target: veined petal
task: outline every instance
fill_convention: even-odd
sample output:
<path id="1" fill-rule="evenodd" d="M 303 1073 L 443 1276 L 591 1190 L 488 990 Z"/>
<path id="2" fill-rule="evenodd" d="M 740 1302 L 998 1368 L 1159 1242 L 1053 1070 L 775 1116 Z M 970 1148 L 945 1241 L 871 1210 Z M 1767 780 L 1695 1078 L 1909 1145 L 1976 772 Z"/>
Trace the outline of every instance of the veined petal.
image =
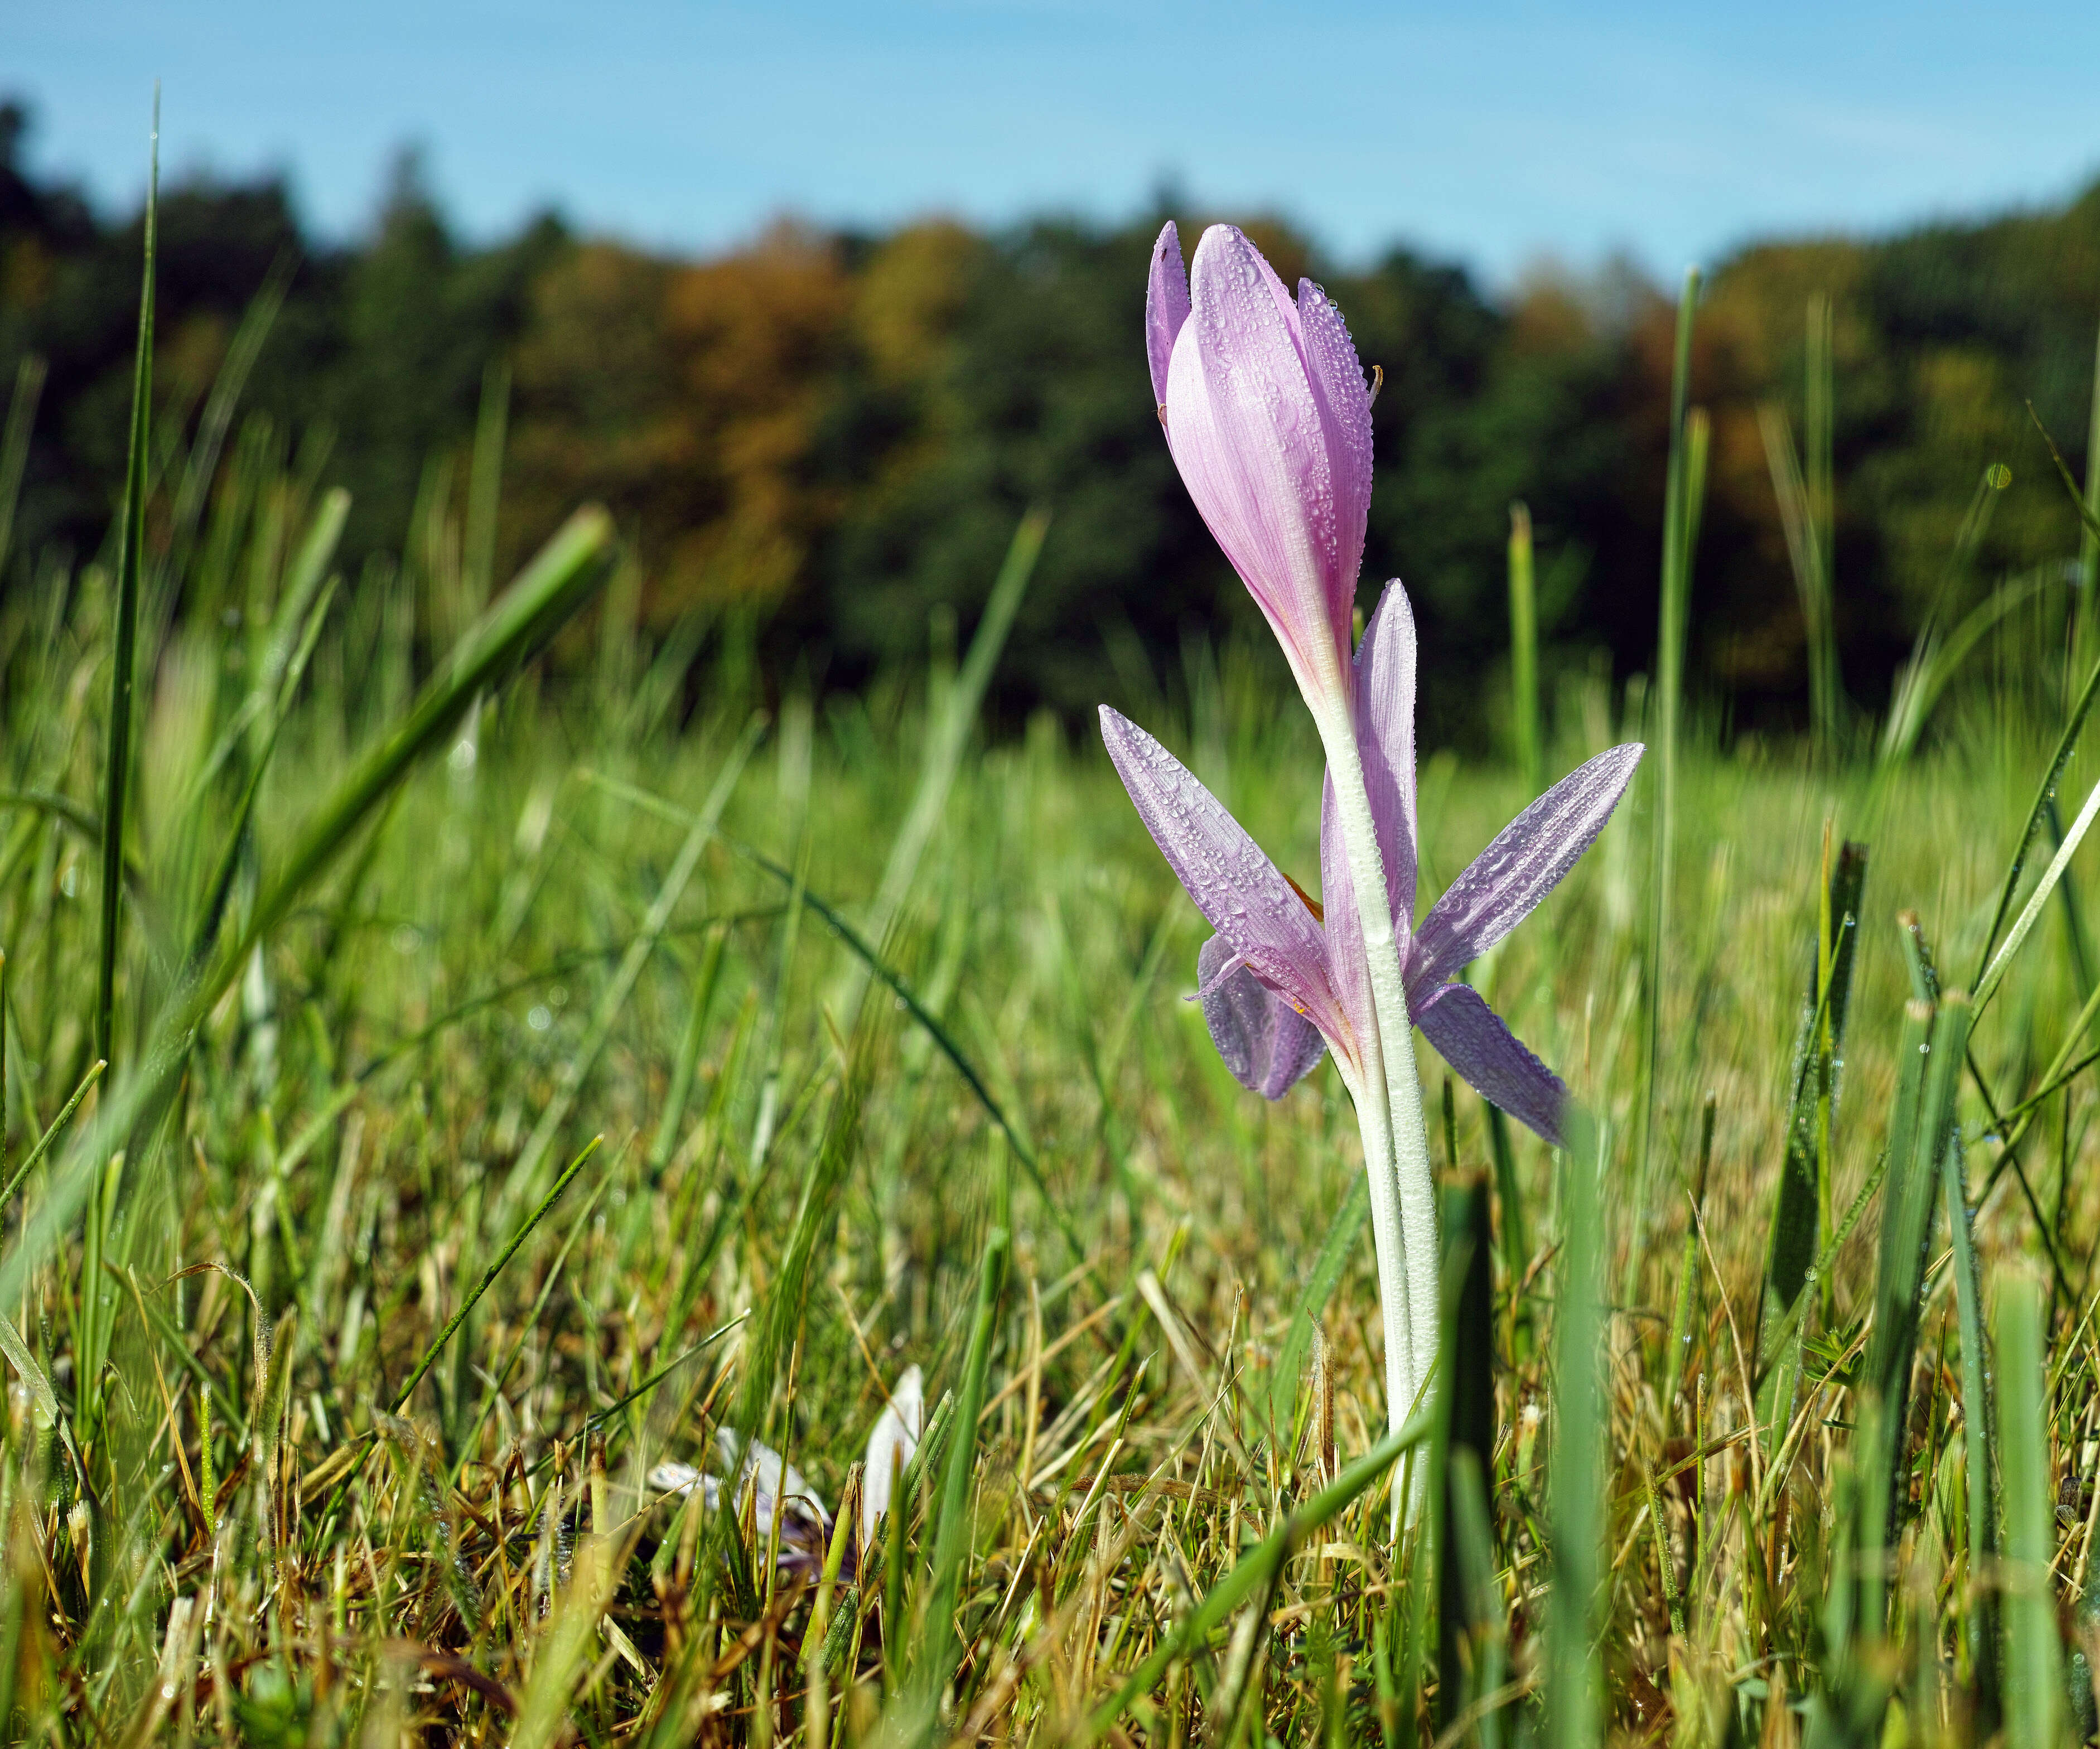
<path id="1" fill-rule="evenodd" d="M 1404 957 L 1412 928 L 1418 869 L 1414 720 L 1418 645 L 1410 602 L 1396 579 L 1387 584 L 1355 656 L 1356 704 L 1360 751 L 1368 797 L 1384 868 L 1395 931 Z"/>
<path id="2" fill-rule="evenodd" d="M 1261 981 L 1277 991 L 1333 1043 L 1353 1050 L 1348 1021 L 1329 979 L 1326 943 L 1320 926 L 1284 877 L 1220 803 L 1155 739 L 1107 706 L 1101 708 L 1104 742 L 1140 817 L 1183 886 L 1220 936 Z"/>
<path id="3" fill-rule="evenodd" d="M 1211 530 L 1294 659 L 1302 681 L 1325 667 L 1325 650 L 1346 671 L 1350 634 L 1349 614 L 1334 604 L 1353 600 L 1361 535 L 1346 543 L 1337 526 L 1337 495 L 1326 427 L 1303 354 L 1297 312 L 1265 261 L 1241 232 L 1221 225 L 1205 232 L 1192 267 L 1191 313 L 1174 344 L 1166 395 L 1169 443 L 1184 480 Z"/>
<path id="4" fill-rule="evenodd" d="M 1222 936 L 1213 936 L 1200 949 L 1198 961 L 1202 1011 L 1211 1037 L 1227 1067 L 1242 1086 L 1272 1100 L 1281 1099 L 1326 1054 L 1326 1046 L 1318 1030 L 1242 964 L 1227 972 L 1238 957 Z"/>
<path id="5" fill-rule="evenodd" d="M 1164 405 L 1167 399 L 1168 371 L 1175 342 L 1191 311 L 1189 284 L 1176 225 L 1170 220 L 1163 227 L 1153 249 L 1146 300 L 1145 338 L 1156 404 Z"/>
<path id="6" fill-rule="evenodd" d="M 1563 1145 L 1560 1117 L 1568 1096 L 1564 1085 L 1508 1029 L 1475 990 L 1456 982 L 1440 985 L 1414 1013 L 1415 1022 L 1448 1064 L 1480 1095 L 1555 1146 Z"/>
<path id="7" fill-rule="evenodd" d="M 1419 926 L 1406 971 L 1411 1003 L 1459 970 L 1507 934 L 1551 892 L 1604 828 L 1644 751 L 1641 743 L 1627 743 L 1596 756 L 1524 810 L 1448 888 Z"/>
<path id="8" fill-rule="evenodd" d="M 1330 980 L 1358 1038 L 1366 1036 L 1376 1024 L 1360 912 L 1342 831 L 1333 778 L 1330 773 L 1323 779 L 1321 840 L 1321 880 Z"/>
<path id="9" fill-rule="evenodd" d="M 1373 482 L 1371 398 L 1359 359 L 1341 314 L 1318 285 L 1308 280 L 1300 281 L 1295 308 L 1308 374 L 1322 422 L 1335 497 L 1334 526 L 1339 545 L 1338 562 L 1330 575 L 1330 612 L 1345 627 L 1352 620 L 1357 579 L 1360 571 Z"/>

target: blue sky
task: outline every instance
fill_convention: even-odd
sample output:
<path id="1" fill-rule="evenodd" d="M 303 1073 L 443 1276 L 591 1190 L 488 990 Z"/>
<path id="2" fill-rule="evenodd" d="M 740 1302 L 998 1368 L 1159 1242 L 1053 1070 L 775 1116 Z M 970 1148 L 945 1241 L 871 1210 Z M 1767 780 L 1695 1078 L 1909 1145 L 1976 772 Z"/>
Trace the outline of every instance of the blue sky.
<path id="1" fill-rule="evenodd" d="M 712 5 L 671 0 L 365 0 L 323 8 L 271 0 L 11 0 L 0 86 L 35 105 L 33 164 L 78 177 L 106 204 L 138 197 L 153 80 L 162 82 L 164 165 L 234 175 L 285 170 L 310 219 L 341 236 L 368 222 L 395 148 L 420 143 L 435 189 L 465 230 L 488 237 L 551 202 L 585 228 L 695 252 L 738 240 L 780 211 L 871 226 L 938 209 L 991 223 L 1048 207 L 1116 218 L 1140 207 L 1166 182 L 1200 209 L 1286 210 L 1345 260 L 1398 238 L 1466 262 L 1498 284 L 1546 254 L 1582 267 L 1621 249 L 1661 275 L 1771 232 L 1870 228 L 2060 199 L 2100 173 L 2100 4 L 2011 8 L 1914 4 L 1310 5 L 947 0 L 947 3 Z"/>

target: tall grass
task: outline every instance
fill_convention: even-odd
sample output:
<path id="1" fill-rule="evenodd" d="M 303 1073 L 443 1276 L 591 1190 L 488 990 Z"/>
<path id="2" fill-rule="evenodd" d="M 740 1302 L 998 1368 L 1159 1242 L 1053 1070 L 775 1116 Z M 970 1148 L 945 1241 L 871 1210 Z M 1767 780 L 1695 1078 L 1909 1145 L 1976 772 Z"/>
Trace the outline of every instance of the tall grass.
<path id="1" fill-rule="evenodd" d="M 403 564 L 336 575 L 344 513 L 258 425 L 165 434 L 135 421 L 135 456 L 168 455 L 92 562 L 19 554 L 0 612 L 6 770 L 0 793 L 0 1716 L 10 1740 L 67 1742 L 1598 1742 L 2045 1740 L 2092 1724 L 2085 1596 L 2094 1523 L 2093 996 L 2072 949 L 2088 807 L 2036 858 L 2097 690 L 2060 592 L 1983 623 L 1902 738 L 1721 747 L 1683 694 L 1696 438 L 1681 448 L 1656 690 L 1664 786 L 1480 972 L 1499 1010 L 1571 1082 L 1589 1121 L 1559 1157 L 1428 1068 L 1450 1183 L 1445 1380 L 1438 1408 L 1386 1437 L 1355 1126 L 1330 1068 L 1273 1107 L 1236 1087 L 1186 1002 L 1202 932 L 1093 747 L 1048 716 L 988 742 L 980 709 L 1046 526 L 1025 523 L 961 667 L 885 674 L 857 697 L 761 693 L 738 623 L 707 614 L 645 636 L 602 518 L 583 512 L 505 589 L 488 575 L 506 388 L 495 377 L 461 490 L 435 474 Z M 1268 649 L 1232 642 L 1154 709 L 1286 869 L 1317 866 L 1317 751 Z M 1520 769 L 1423 764 L 1423 878 L 1445 879 L 1622 709 L 1608 689 L 1529 716 Z M 911 1365 L 933 1408 L 876 1535 L 860 1545 L 868 1434 Z M 734 1483 L 775 1453 L 837 1517 Z M 1396 1543 L 1390 1502 L 1421 1473 L 1439 1505 Z M 139 642 L 134 731 L 111 681 L 126 624 Z"/>

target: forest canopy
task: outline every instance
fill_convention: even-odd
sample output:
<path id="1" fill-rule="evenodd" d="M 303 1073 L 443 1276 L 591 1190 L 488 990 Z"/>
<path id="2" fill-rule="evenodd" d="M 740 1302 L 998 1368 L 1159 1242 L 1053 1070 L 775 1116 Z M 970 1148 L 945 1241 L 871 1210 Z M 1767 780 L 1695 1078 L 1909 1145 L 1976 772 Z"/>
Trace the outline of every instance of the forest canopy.
<path id="1" fill-rule="evenodd" d="M 1620 263 L 1582 275 L 1544 266 L 1493 296 L 1462 268 L 1396 245 L 1367 267 L 1330 262 L 1284 218 L 1162 209 L 1113 225 L 1051 215 L 988 232 L 935 216 L 881 234 L 820 230 L 785 218 L 743 246 L 700 260 L 642 251 L 545 214 L 492 245 L 462 240 L 404 156 L 368 235 L 346 245 L 311 236 L 281 180 L 175 182 L 161 196 L 157 417 L 167 434 L 195 426 L 244 329 L 262 337 L 240 398 L 245 436 L 353 495 L 345 562 L 403 550 L 434 502 L 462 493 L 478 421 L 508 418 L 496 568 L 528 552 L 582 498 L 607 504 L 640 560 L 647 622 L 664 628 L 695 608 L 752 610 L 774 656 L 832 685 L 921 655 L 942 610 L 968 627 L 1022 509 L 1042 504 L 1055 519 L 1004 667 L 1008 707 L 1079 711 L 1112 689 L 1103 676 L 1136 658 L 1170 672 L 1192 632 L 1222 632 L 1251 611 L 1174 475 L 1151 403 L 1140 328 L 1148 248 L 1162 221 L 1238 218 L 1286 275 L 1320 280 L 1383 374 L 1366 579 L 1404 579 L 1439 659 L 1424 676 L 1424 711 L 1443 736 L 1484 739 L 1507 646 L 1505 548 L 1511 503 L 1524 501 L 1536 529 L 1549 662 L 1636 671 L 1653 648 L 1674 295 Z M 1772 478 L 1773 432 L 1802 432 L 1811 308 L 1829 301 L 1837 630 L 1848 690 L 1877 707 L 1917 629 L 2023 573 L 2072 590 L 2078 525 L 2036 422 L 2083 478 L 2100 302 L 2100 183 L 2066 205 L 1881 236 L 1761 242 L 1713 267 L 1701 304 L 1691 394 L 1711 415 L 1711 460 L 1695 574 L 1691 685 L 1745 725 L 1796 727 L 1806 715 L 1805 630 Z M 25 111 L 0 108 L 0 372 L 44 368 L 3 584 L 27 587 L 40 551 L 98 549 L 121 488 L 143 217 L 108 214 L 24 167 Z M 1979 489 L 1993 463 L 2010 482 Z"/>

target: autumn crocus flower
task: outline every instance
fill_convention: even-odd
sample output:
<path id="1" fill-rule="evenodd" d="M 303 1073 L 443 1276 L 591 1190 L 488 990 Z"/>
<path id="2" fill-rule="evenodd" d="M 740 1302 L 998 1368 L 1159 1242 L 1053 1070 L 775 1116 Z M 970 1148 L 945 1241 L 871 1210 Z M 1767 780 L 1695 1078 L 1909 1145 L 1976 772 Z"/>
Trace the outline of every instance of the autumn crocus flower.
<path id="1" fill-rule="evenodd" d="M 1242 1079 L 1278 1094 L 1317 1056 L 1303 1030 L 1260 994 L 1273 991 L 1333 1049 L 1351 1091 L 1364 1138 L 1386 1334 L 1389 1416 L 1396 1429 L 1426 1391 L 1436 1359 L 1438 1284 L 1436 1197 L 1411 1039 L 1417 1019 L 1482 1071 L 1507 1056 L 1485 1005 L 1441 989 L 1455 961 L 1427 981 L 1408 930 L 1414 894 L 1413 635 L 1403 597 L 1387 634 L 1352 662 L 1351 630 L 1372 483 L 1371 389 L 1339 313 L 1316 284 L 1302 280 L 1294 297 L 1245 236 L 1227 226 L 1207 231 L 1185 277 L 1176 228 L 1168 223 L 1154 248 L 1148 285 L 1145 337 L 1154 390 L 1175 463 L 1205 521 L 1274 631 L 1320 734 L 1329 771 L 1321 817 L 1326 923 L 1316 919 L 1231 817 L 1148 737 L 1107 711 L 1103 731 L 1155 838 L 1228 945 L 1206 976 L 1214 1034 Z M 1476 938 L 1458 914 L 1461 900 L 1446 920 L 1454 944 Z"/>
<path id="2" fill-rule="evenodd" d="M 1155 245 L 1148 283 L 1146 339 L 1153 385 L 1171 454 L 1200 513 L 1274 631 L 1321 736 L 1330 774 L 1336 831 L 1363 929 L 1357 981 L 1365 1000 L 1352 1039 L 1357 1108 L 1365 1144 L 1385 1326 L 1390 1419 L 1397 1428 L 1432 1372 L 1437 1318 L 1436 1203 L 1402 974 L 1370 795 L 1400 781 L 1394 773 L 1367 767 L 1358 747 L 1355 688 L 1349 680 L 1353 606 L 1372 485 L 1371 392 L 1338 310 L 1308 280 L 1293 297 L 1247 238 L 1229 226 L 1207 230 L 1185 281 L 1177 231 L 1168 223 Z"/>
<path id="3" fill-rule="evenodd" d="M 1412 925 L 1418 862 L 1414 773 L 1414 628 L 1404 589 L 1389 585 L 1352 663 L 1352 703 L 1364 768 L 1380 778 L 1368 787 L 1391 928 L 1399 944 L 1408 1014 L 1452 1068 L 1483 1096 L 1557 1145 L 1567 1091 L 1560 1082 L 1455 975 L 1515 927 L 1555 886 L 1603 828 L 1631 778 L 1643 748 L 1627 743 L 1595 756 L 1525 809 L 1445 891 L 1417 927 Z M 1320 860 L 1324 912 L 1304 897 L 1215 798 L 1153 737 L 1104 706 L 1103 740 L 1140 817 L 1183 885 L 1217 933 L 1198 954 L 1199 992 L 1213 1040 L 1237 1079 L 1275 1099 L 1330 1051 L 1360 1112 L 1375 1098 L 1363 1042 L 1376 1029 L 1361 914 L 1349 873 L 1332 778 L 1323 791 Z M 1388 1387 L 1411 1399 L 1427 1377 L 1409 1341 L 1388 1328 Z M 1396 1348 L 1409 1361 L 1405 1377 L 1393 1377 Z"/>

